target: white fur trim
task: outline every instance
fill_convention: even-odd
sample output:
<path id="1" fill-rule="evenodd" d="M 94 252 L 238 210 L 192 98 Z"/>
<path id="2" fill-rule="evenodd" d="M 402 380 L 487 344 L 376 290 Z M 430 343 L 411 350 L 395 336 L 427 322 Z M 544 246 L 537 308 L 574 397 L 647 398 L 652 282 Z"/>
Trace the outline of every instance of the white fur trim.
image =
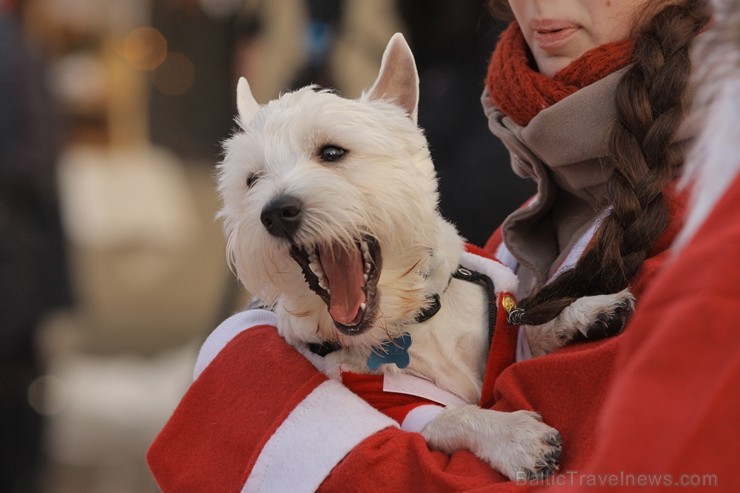
<path id="1" fill-rule="evenodd" d="M 197 379 L 202 372 L 215 358 L 227 344 L 243 331 L 255 326 L 266 325 L 277 326 L 277 319 L 274 313 L 270 311 L 262 309 L 255 309 L 238 313 L 225 320 L 212 332 L 201 347 L 195 365 L 193 379 Z"/>
<path id="2" fill-rule="evenodd" d="M 518 285 L 518 279 L 512 270 L 502 263 L 468 252 L 463 252 L 460 259 L 460 264 L 464 267 L 487 275 L 493 280 L 496 294 L 503 292 L 516 293 Z"/>
<path id="3" fill-rule="evenodd" d="M 460 406 L 468 404 L 465 400 L 458 396 L 439 387 L 429 380 L 408 374 L 384 374 L 383 385 L 383 390 L 386 392 L 398 393 L 420 397 L 448 406 Z"/>
<path id="4" fill-rule="evenodd" d="M 373 408 L 338 382 L 328 380 L 314 389 L 289 415 L 264 446 L 242 489 L 242 493 L 263 492 L 287 492 L 296 493 L 316 491 L 331 471 L 357 444 L 378 431 L 393 426 L 398 427 L 397 423 Z"/>
<path id="5" fill-rule="evenodd" d="M 445 408 L 441 406 L 433 405 L 422 405 L 410 411 L 405 418 L 401 426 L 403 430 L 410 432 L 420 433 L 423 428 L 443 412 Z"/>

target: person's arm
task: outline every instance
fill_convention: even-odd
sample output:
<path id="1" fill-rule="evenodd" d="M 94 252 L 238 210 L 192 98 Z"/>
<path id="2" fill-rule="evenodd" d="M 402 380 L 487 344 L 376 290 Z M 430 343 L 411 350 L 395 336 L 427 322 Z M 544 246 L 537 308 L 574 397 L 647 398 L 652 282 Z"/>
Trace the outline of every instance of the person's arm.
<path id="1" fill-rule="evenodd" d="M 196 366 L 196 378 L 174 413 L 149 450 L 147 457 L 151 469 L 163 492 L 292 491 L 450 491 L 500 482 L 505 479 L 465 450 L 451 456 L 429 450 L 421 434 L 401 431 L 396 422 L 376 410 L 336 381 L 329 379 L 278 335 L 273 313 L 262 310 L 252 310 L 234 316 L 219 326 L 204 344 Z"/>
<path id="2" fill-rule="evenodd" d="M 235 315 L 219 326 L 204 344 L 195 367 L 196 379 L 148 452 L 148 461 L 161 490 L 177 492 L 241 491 L 248 479 L 247 491 L 313 491 L 351 448 L 367 436 L 395 424 L 392 420 L 377 412 L 338 383 L 326 377 L 281 338 L 274 327 L 274 314 L 264 310 L 254 310 Z"/>

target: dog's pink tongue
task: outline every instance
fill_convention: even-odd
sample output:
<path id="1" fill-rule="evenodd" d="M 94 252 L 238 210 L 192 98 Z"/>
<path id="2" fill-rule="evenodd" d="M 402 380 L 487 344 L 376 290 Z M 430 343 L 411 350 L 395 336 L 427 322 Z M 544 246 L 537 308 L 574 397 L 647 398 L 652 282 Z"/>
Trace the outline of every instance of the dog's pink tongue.
<path id="1" fill-rule="evenodd" d="M 334 321 L 348 326 L 356 321 L 361 304 L 365 302 L 365 294 L 363 290 L 364 280 L 364 274 L 363 263 L 358 250 L 348 251 L 338 246 L 334 246 L 329 249 L 320 249 L 320 255 L 322 267 L 327 278 L 330 291 L 330 304 L 329 311 Z"/>

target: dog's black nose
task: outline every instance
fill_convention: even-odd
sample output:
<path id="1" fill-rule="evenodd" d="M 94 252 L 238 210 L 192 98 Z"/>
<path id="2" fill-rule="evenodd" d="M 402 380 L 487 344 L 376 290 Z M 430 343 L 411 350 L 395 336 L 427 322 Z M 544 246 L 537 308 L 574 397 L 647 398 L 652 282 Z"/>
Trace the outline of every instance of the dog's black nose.
<path id="1" fill-rule="evenodd" d="M 303 204 L 298 198 L 290 195 L 282 195 L 273 199 L 262 209 L 261 216 L 261 221 L 268 232 L 274 236 L 291 239 L 298 229 L 302 220 Z"/>

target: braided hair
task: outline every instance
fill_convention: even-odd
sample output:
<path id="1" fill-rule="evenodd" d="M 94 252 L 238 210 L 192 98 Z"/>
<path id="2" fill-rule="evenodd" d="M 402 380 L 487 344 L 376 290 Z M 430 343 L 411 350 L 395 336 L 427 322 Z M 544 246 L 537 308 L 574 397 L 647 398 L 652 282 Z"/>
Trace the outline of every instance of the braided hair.
<path id="1" fill-rule="evenodd" d="M 566 307 L 580 297 L 617 292 L 627 287 L 647 257 L 649 250 L 667 226 L 670 212 L 664 193 L 667 184 L 675 177 L 682 163 L 683 147 L 673 141 L 674 134 L 684 116 L 687 87 L 691 70 L 689 50 L 693 40 L 708 21 L 707 0 L 685 0 L 663 6 L 634 35 L 633 63 L 618 83 L 615 95 L 617 114 L 611 133 L 607 158 L 613 166 L 613 172 L 607 182 L 603 207 L 612 207 L 597 232 L 593 246 L 583 254 L 576 265 L 530 296 L 520 301 L 518 322 L 528 325 L 540 325 L 553 319 Z M 506 2 L 491 0 L 492 12 L 502 12 L 501 8 Z"/>

